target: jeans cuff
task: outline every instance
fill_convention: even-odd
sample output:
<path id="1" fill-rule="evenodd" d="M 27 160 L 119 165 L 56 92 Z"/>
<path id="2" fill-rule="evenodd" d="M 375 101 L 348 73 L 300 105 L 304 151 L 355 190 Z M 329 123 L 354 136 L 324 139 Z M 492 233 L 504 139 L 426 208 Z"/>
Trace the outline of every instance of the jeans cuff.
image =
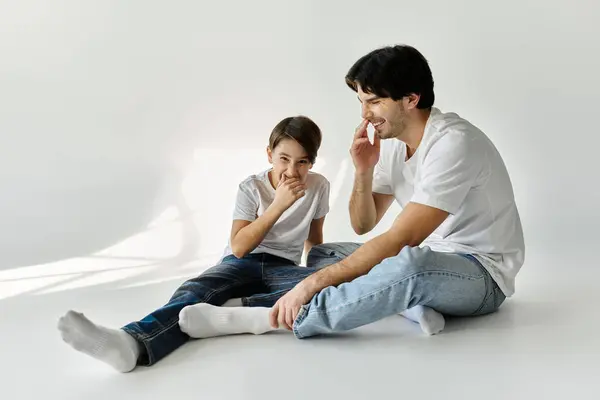
<path id="1" fill-rule="evenodd" d="M 137 343 L 143 347 L 146 351 L 141 351 L 137 361 L 135 365 L 142 366 L 149 366 L 153 364 L 155 357 L 154 357 L 150 346 L 147 339 L 147 335 L 140 333 L 135 329 L 128 325 L 120 328 L 135 339 Z"/>
<path id="2" fill-rule="evenodd" d="M 294 322 L 292 329 L 294 334 L 297 339 L 302 339 L 306 336 L 304 336 L 299 332 L 299 325 L 305 320 L 308 315 L 308 313 L 310 305 L 308 304 L 302 306 Z"/>

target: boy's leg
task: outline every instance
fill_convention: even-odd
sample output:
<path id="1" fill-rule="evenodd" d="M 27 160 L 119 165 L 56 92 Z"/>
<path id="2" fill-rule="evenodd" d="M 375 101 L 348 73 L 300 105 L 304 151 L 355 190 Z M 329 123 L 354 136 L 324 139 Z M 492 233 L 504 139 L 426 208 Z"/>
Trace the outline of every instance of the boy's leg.
<path id="1" fill-rule="evenodd" d="M 307 259 L 306 263 L 309 268 L 321 269 L 326 266 L 334 264 L 346 258 L 362 245 L 361 243 L 347 242 L 334 242 L 330 243 L 325 243 L 313 246 L 307 255 Z"/>
<path id="2" fill-rule="evenodd" d="M 348 283 L 326 288 L 312 298 L 310 303 L 302 307 L 294 323 L 294 333 L 297 338 L 304 338 L 316 335 L 344 331 L 368 324 L 418 305 L 422 305 L 438 310 L 444 314 L 462 316 L 483 314 L 495 311 L 505 298 L 485 269 L 472 257 L 449 253 L 432 252 L 428 247 L 405 247 L 397 256 L 389 258 L 373 268 L 369 273 Z"/>
<path id="3" fill-rule="evenodd" d="M 270 326 L 269 317 L 270 308 L 285 294 L 305 278 L 316 271 L 314 268 L 301 267 L 288 262 L 282 262 L 275 258 L 271 258 L 271 262 L 263 265 L 263 281 L 268 293 L 254 295 L 240 299 L 240 304 L 247 307 L 217 307 L 206 304 L 199 304 L 187 307 L 182 311 L 181 324 L 184 331 L 194 338 L 203 338 L 245 333 L 260 334 L 275 330 Z"/>
<path id="4" fill-rule="evenodd" d="M 272 307 L 278 300 L 298 283 L 309 275 L 326 266 L 334 264 L 342 260 L 354 252 L 362 244 L 349 242 L 337 242 L 318 245 L 312 247 L 307 256 L 307 268 L 293 265 L 288 266 L 293 268 L 290 270 L 280 270 L 279 278 L 275 274 L 271 274 L 272 278 L 272 286 L 268 293 L 262 293 L 256 294 L 243 298 L 236 298 L 227 301 L 223 306 L 232 307 Z"/>
<path id="5" fill-rule="evenodd" d="M 95 325 L 81 314 L 70 311 L 58 323 L 64 340 L 76 349 L 112 365 L 117 370 L 126 372 L 138 365 L 152 365 L 185 343 L 190 337 L 179 328 L 179 313 L 185 306 L 202 302 L 219 305 L 232 297 L 238 297 L 263 291 L 261 262 L 259 254 L 239 260 L 228 256 L 220 265 L 210 268 L 197 278 L 189 280 L 179 287 L 168 303 L 139 321 L 130 323 L 121 329 L 110 329 Z"/>
<path id="6" fill-rule="evenodd" d="M 301 267 L 294 264 L 277 265 L 273 268 L 269 268 L 265 269 L 265 283 L 269 288 L 268 293 L 262 293 L 256 294 L 240 299 L 233 299 L 224 306 L 233 307 L 237 307 L 241 306 L 250 307 L 271 307 L 284 295 L 301 281 L 311 274 L 322 268 L 336 263 L 342 260 L 354 252 L 362 244 L 349 242 L 336 242 L 334 243 L 326 243 L 312 247 L 307 256 L 307 267 Z"/>
<path id="7" fill-rule="evenodd" d="M 334 242 L 317 245 L 312 248 L 307 256 L 307 266 L 318 269 L 334 264 L 346 258 L 362 245 L 360 243 L 346 242 Z M 424 332 L 429 335 L 437 334 L 442 331 L 445 325 L 445 320 L 442 314 L 426 306 L 418 305 L 399 313 L 404 317 L 419 324 Z M 255 299 L 260 301 L 260 298 Z"/>

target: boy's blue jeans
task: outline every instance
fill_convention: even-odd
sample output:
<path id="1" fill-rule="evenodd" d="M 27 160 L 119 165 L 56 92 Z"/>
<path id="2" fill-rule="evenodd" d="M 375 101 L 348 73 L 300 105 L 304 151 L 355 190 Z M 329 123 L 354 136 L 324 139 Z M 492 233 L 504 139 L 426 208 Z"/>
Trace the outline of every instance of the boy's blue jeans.
<path id="1" fill-rule="evenodd" d="M 145 350 L 138 361 L 138 365 L 152 365 L 188 341 L 190 337 L 181 331 L 179 325 L 179 313 L 184 307 L 199 303 L 206 303 L 219 306 L 232 298 L 241 298 L 244 306 L 273 306 L 277 299 L 285 294 L 299 282 L 316 270 L 312 268 L 298 266 L 288 260 L 268 254 L 251 254 L 239 259 L 231 255 L 224 258 L 220 264 L 208 269 L 199 276 L 183 283 L 176 291 L 167 304 L 138 321 L 129 324 L 121 328 L 142 344 Z M 252 299 L 247 297 L 255 295 Z"/>

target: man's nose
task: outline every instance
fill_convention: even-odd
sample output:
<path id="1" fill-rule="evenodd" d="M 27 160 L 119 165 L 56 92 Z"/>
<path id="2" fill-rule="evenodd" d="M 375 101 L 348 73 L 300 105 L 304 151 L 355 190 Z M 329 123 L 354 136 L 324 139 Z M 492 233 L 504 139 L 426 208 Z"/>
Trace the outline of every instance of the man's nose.
<path id="1" fill-rule="evenodd" d="M 361 109 L 361 117 L 364 119 L 369 119 L 373 116 L 372 115 L 371 111 L 368 105 L 364 104 L 362 104 Z"/>

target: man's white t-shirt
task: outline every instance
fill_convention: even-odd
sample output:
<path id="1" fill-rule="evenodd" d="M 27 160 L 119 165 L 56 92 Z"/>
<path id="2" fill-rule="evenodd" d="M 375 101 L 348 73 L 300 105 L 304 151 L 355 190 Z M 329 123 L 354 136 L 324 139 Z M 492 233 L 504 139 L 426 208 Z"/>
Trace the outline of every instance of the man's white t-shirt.
<path id="1" fill-rule="evenodd" d="M 411 158 L 406 160 L 406 144 L 394 139 L 382 141 L 379 161 L 375 168 L 373 187 L 373 192 L 393 195 L 402 208 L 410 202 L 419 203 L 447 211 L 450 215 L 421 245 L 430 247 L 433 251 L 471 254 L 477 258 L 491 275 L 506 296 L 511 296 L 515 290 L 515 277 L 524 262 L 525 245 L 521 222 L 515 202 L 512 185 L 505 165 L 498 151 L 486 135 L 470 123 L 453 113 L 444 113 L 433 107 L 421 143 Z"/>
<path id="2" fill-rule="evenodd" d="M 289 208 L 283 214 L 267 234 L 261 244 L 250 253 L 267 253 L 288 259 L 296 264 L 300 264 L 305 241 L 308 237 L 312 220 L 324 217 L 329 211 L 329 197 L 330 185 L 328 180 L 323 176 L 317 173 L 310 172 L 307 176 L 305 196 L 299 199 Z M 265 212 L 274 200 L 276 191 L 271 184 L 268 176 L 270 169 L 250 176 L 239 184 L 233 219 L 238 220 L 254 221 Z M 232 254 L 230 242 L 223 257 Z"/>

